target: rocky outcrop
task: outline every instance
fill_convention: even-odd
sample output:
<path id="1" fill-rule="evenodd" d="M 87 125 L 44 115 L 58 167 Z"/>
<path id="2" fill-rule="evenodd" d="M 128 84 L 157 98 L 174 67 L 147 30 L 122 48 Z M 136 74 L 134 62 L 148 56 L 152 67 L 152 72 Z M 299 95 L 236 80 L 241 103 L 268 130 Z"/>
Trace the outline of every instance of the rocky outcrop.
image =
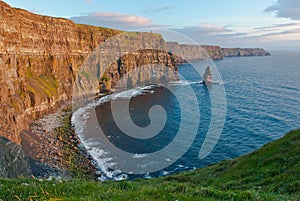
<path id="1" fill-rule="evenodd" d="M 0 178 L 14 178 L 22 176 L 30 176 L 32 172 L 31 173 L 31 168 L 29 162 L 25 157 L 21 146 L 14 143 L 4 138 L 0 137 Z"/>
<path id="2" fill-rule="evenodd" d="M 208 84 L 213 84 L 213 82 L 214 84 L 212 75 L 209 65 L 205 70 L 205 72 L 203 76 L 203 84 L 210 85 Z"/>
<path id="3" fill-rule="evenodd" d="M 270 56 L 270 53 L 264 50 L 265 49 L 257 48 L 222 48 L 222 53 L 224 57 L 237 57 L 254 56 Z"/>

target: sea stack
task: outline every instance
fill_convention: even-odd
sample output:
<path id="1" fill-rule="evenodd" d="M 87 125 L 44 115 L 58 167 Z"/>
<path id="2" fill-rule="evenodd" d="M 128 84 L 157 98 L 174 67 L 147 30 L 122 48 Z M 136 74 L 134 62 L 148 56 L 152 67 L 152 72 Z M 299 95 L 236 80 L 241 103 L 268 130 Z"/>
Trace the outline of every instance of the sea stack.
<path id="1" fill-rule="evenodd" d="M 208 66 L 205 71 L 204 75 L 203 76 L 203 83 L 206 84 L 213 84 L 213 79 L 211 71 L 209 66 Z"/>

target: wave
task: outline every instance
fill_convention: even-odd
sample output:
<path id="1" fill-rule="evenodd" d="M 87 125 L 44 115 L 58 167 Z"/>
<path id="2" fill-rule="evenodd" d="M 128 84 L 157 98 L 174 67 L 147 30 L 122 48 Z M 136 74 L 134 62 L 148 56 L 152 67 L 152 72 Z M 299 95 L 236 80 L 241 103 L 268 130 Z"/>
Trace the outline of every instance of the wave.
<path id="1" fill-rule="evenodd" d="M 179 80 L 181 81 L 176 81 L 168 83 L 168 86 L 182 86 L 195 85 L 202 84 L 202 81 L 195 81 L 183 80 Z M 221 81 L 215 81 L 214 84 L 225 84 Z"/>
<path id="2" fill-rule="evenodd" d="M 154 93 L 154 91 L 150 89 L 152 89 L 158 86 L 156 85 L 147 85 L 149 86 L 140 87 L 133 89 L 128 90 L 113 94 L 105 96 L 99 99 L 97 103 L 96 101 L 96 106 L 102 105 L 103 104 L 112 100 L 121 99 L 130 99 L 137 96 L 147 93 Z"/>

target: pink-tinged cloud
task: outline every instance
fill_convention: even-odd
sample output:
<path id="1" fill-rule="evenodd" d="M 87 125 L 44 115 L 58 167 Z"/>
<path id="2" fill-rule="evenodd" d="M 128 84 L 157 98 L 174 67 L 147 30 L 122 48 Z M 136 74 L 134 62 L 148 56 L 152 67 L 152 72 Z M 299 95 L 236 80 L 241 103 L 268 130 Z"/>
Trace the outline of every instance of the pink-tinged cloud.
<path id="1" fill-rule="evenodd" d="M 261 36 L 261 40 L 266 41 L 300 41 L 300 23 L 291 23 L 287 24 L 278 24 L 273 26 L 257 28 L 256 29 Z"/>
<path id="2" fill-rule="evenodd" d="M 98 26 L 110 27 L 111 28 L 127 30 L 148 27 L 152 25 L 152 23 L 150 19 L 140 16 L 124 14 L 109 12 L 95 12 L 83 16 L 71 17 L 70 19 L 76 22 L 76 23 L 87 24 Z"/>

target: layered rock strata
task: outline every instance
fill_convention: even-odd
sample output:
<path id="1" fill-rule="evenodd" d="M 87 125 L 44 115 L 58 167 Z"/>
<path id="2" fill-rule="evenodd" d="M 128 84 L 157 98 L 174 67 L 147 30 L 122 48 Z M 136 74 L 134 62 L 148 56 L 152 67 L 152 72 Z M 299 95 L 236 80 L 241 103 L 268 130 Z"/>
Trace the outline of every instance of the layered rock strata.
<path id="1" fill-rule="evenodd" d="M 20 9 L 13 8 L 1 1 L 0 2 L 0 91 L 1 95 L 0 100 L 1 104 L 0 109 L 1 116 L 0 121 L 0 136 L 3 136 L 17 143 L 21 142 L 20 131 L 29 129 L 29 125 L 32 121 L 49 113 L 58 107 L 60 102 L 72 99 L 74 82 L 81 71 L 82 65 L 96 47 L 97 47 L 107 39 L 122 33 L 121 31 L 98 27 L 83 25 L 79 25 L 67 19 L 55 18 L 37 15 Z M 171 68 L 175 67 L 174 61 L 171 60 L 171 55 L 160 51 L 153 51 L 150 53 L 147 49 L 147 53 L 141 51 L 133 57 L 121 61 L 121 64 L 115 68 L 113 67 L 107 71 L 113 82 L 116 82 L 123 74 L 140 65 L 147 64 L 155 58 L 162 65 L 166 65 Z M 145 42 L 144 47 L 146 49 L 146 42 L 157 36 L 159 41 L 163 40 L 160 35 L 145 33 L 133 33 L 134 37 Z M 128 37 L 128 41 L 119 41 L 115 44 L 110 44 L 118 49 L 118 42 L 129 43 L 132 39 Z M 99 74 L 103 75 L 104 71 Z"/>

